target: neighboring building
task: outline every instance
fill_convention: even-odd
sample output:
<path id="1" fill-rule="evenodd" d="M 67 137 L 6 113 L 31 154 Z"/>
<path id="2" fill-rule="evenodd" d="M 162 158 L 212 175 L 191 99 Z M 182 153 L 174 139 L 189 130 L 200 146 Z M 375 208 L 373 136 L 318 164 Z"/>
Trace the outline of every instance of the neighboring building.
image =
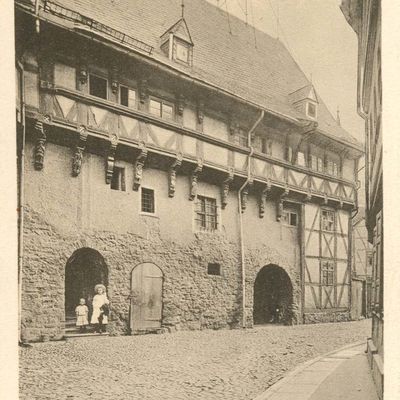
<path id="1" fill-rule="evenodd" d="M 16 7 L 17 104 L 21 217 L 20 221 L 21 331 L 22 339 L 61 338 L 80 296 L 90 301 L 95 283 L 105 284 L 112 306 L 110 329 L 117 333 L 133 333 L 147 330 L 246 327 L 269 322 L 300 323 L 350 320 L 351 245 L 351 213 L 356 207 L 357 165 L 363 149 L 337 122 L 281 42 L 257 31 L 257 49 L 253 44 L 253 32 L 244 22 L 230 16 L 231 35 L 226 13 L 204 1 L 188 1 L 181 19 L 181 1 L 121 0 L 117 2 L 81 0 L 33 1 L 17 0 Z"/>
<path id="2" fill-rule="evenodd" d="M 366 155 L 366 221 L 369 242 L 373 244 L 373 271 L 372 286 L 373 290 L 372 301 L 372 318 L 373 322 L 372 331 L 372 339 L 368 341 L 368 352 L 373 374 L 380 396 L 383 396 L 383 322 L 384 318 L 383 301 L 383 271 L 384 267 L 383 256 L 383 230 L 382 157 L 382 140 L 381 123 L 382 101 L 381 52 L 381 0 L 343 0 L 341 8 L 347 20 L 358 36 L 359 55 L 358 60 L 358 106 L 359 112 L 366 122 L 366 137 L 365 141 Z"/>

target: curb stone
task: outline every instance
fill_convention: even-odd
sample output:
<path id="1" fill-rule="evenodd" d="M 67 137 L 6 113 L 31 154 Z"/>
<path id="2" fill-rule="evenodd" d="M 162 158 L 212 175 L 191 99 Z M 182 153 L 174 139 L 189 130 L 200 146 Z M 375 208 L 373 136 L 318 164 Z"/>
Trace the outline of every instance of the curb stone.
<path id="1" fill-rule="evenodd" d="M 351 348 L 360 346 L 364 344 L 366 345 L 366 341 L 362 340 L 364 341 L 359 341 L 342 347 L 329 352 L 301 364 L 285 376 L 272 385 L 263 392 L 256 396 L 253 400 L 266 400 L 268 399 L 279 390 L 281 386 L 285 385 L 288 380 L 297 374 L 311 365 L 319 361 L 324 358 L 328 357 L 331 355 Z"/>

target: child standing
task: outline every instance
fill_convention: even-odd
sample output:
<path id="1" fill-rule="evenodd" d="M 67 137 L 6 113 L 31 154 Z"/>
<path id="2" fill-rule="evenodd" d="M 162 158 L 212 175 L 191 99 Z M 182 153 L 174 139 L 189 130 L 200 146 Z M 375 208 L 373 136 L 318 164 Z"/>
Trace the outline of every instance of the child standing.
<path id="1" fill-rule="evenodd" d="M 80 304 L 76 307 L 75 311 L 77 319 L 76 324 L 76 326 L 80 328 L 80 332 L 82 333 L 86 331 L 86 327 L 88 324 L 88 308 L 85 303 L 85 299 L 81 298 L 80 300 Z"/>
<path id="2" fill-rule="evenodd" d="M 100 284 L 95 286 L 95 295 L 92 302 L 93 310 L 91 320 L 91 324 L 94 324 L 95 329 L 93 330 L 96 332 L 101 333 L 106 331 L 106 326 L 108 323 L 108 307 L 102 307 L 105 305 L 109 305 L 109 301 L 106 294 L 106 289 L 104 285 Z"/>

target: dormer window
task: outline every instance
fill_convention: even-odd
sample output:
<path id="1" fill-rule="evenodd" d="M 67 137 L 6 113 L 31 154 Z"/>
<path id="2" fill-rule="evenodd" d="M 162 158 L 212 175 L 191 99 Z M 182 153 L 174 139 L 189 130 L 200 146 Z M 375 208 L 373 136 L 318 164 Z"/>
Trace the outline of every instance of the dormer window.
<path id="1" fill-rule="evenodd" d="M 176 41 L 175 51 L 174 58 L 175 58 L 180 61 L 187 63 L 189 63 L 189 46 L 183 43 L 184 42 Z"/>
<path id="2" fill-rule="evenodd" d="M 316 104 L 309 102 L 307 104 L 307 115 L 310 117 L 315 119 L 317 115 L 317 113 Z"/>
<path id="3" fill-rule="evenodd" d="M 295 109 L 304 114 L 308 117 L 312 119 L 316 119 L 318 111 L 318 98 L 316 94 L 315 90 L 311 84 L 308 85 L 289 94 L 289 99 Z"/>
<path id="4" fill-rule="evenodd" d="M 161 49 L 168 57 L 171 60 L 188 65 L 192 65 L 193 53 L 193 43 L 186 23 L 183 17 L 161 36 Z"/>

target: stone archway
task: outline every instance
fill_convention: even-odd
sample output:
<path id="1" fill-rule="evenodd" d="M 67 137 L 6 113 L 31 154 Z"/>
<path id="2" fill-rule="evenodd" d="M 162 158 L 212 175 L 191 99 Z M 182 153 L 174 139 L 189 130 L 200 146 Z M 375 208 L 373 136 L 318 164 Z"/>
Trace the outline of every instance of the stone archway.
<path id="1" fill-rule="evenodd" d="M 96 250 L 84 247 L 75 251 L 67 261 L 65 272 L 65 308 L 66 324 L 71 320 L 75 319 L 75 308 L 78 304 L 81 297 L 85 299 L 90 311 L 91 303 L 94 293 L 94 286 L 99 283 L 104 284 L 107 288 L 108 282 L 108 268 L 102 255 Z"/>
<path id="2" fill-rule="evenodd" d="M 254 324 L 278 323 L 291 324 L 293 320 L 293 287 L 290 278 L 284 269 L 276 265 L 266 265 L 258 273 L 254 285 L 253 318 Z"/>

